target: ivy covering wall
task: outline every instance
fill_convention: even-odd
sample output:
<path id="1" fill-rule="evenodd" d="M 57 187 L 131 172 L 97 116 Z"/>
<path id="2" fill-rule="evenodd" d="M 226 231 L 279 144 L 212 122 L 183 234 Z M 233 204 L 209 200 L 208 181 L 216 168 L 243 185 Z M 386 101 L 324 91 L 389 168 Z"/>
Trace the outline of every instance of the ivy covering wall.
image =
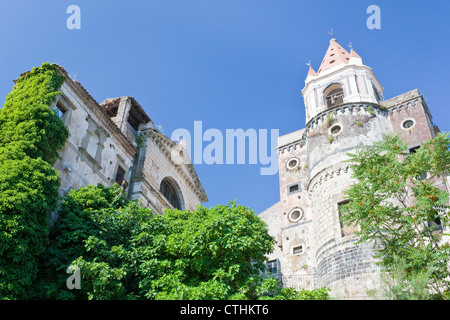
<path id="1" fill-rule="evenodd" d="M 52 168 L 59 156 L 58 152 L 64 145 L 69 135 L 68 130 L 54 111 L 50 109 L 51 104 L 60 93 L 60 89 L 65 80 L 58 72 L 56 65 L 46 63 L 19 77 L 7 98 L 0 113 L 0 299 L 26 298 L 32 284 L 37 275 L 37 260 L 47 245 L 49 232 L 49 215 L 58 202 L 59 173 Z"/>

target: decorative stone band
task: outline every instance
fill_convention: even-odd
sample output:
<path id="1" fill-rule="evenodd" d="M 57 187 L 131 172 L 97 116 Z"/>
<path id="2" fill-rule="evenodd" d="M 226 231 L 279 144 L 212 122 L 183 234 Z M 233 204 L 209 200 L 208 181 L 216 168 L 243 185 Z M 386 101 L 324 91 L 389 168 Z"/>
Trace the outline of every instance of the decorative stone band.
<path id="1" fill-rule="evenodd" d="M 313 194 L 318 186 L 322 184 L 324 182 L 328 180 L 341 175 L 342 174 L 346 174 L 351 172 L 350 164 L 347 163 L 343 164 L 342 163 L 338 165 L 331 168 L 327 168 L 323 170 L 318 173 L 312 178 L 310 180 L 307 186 L 307 189 L 309 193 Z"/>
<path id="2" fill-rule="evenodd" d="M 383 102 L 381 106 L 388 110 L 389 114 L 393 114 L 395 111 L 399 112 L 403 109 L 414 108 L 418 106 L 423 107 L 425 111 L 430 119 L 432 118 L 430 112 L 426 103 L 423 97 L 417 89 L 411 91 L 390 99 Z"/>
<path id="3" fill-rule="evenodd" d="M 394 106 L 388 109 L 389 114 L 393 114 L 395 110 L 396 111 L 399 112 L 403 109 L 414 108 L 422 104 L 422 101 L 418 99 L 416 99 L 407 102 L 403 104 Z"/>
<path id="4" fill-rule="evenodd" d="M 292 149 L 295 150 L 298 148 L 302 148 L 305 146 L 306 140 L 307 139 L 302 138 L 301 139 L 294 141 L 286 145 L 279 147 L 276 149 L 278 153 L 278 154 L 283 153 L 286 151 L 290 152 Z"/>

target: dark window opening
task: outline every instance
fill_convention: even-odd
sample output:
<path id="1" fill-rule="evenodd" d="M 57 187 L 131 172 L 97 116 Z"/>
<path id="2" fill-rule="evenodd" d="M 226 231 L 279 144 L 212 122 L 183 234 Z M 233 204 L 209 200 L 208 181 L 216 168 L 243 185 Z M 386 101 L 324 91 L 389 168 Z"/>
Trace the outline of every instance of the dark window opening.
<path id="1" fill-rule="evenodd" d="M 143 109 L 133 100 L 133 102 L 130 111 L 128 115 L 127 121 L 134 130 L 137 131 L 139 130 L 139 126 L 142 124 L 149 123 L 147 122 L 152 121 L 150 119 Z"/>
<path id="2" fill-rule="evenodd" d="M 350 200 L 345 200 L 343 201 L 338 203 L 338 210 L 340 225 L 341 232 L 341 236 L 344 237 L 349 235 L 354 234 L 354 228 L 351 227 L 344 224 L 344 223 L 342 220 L 343 213 L 343 209 L 346 205 L 350 203 Z"/>
<path id="3" fill-rule="evenodd" d="M 67 111 L 67 109 L 63 107 L 60 103 L 57 103 L 56 106 L 55 111 L 59 118 L 62 119 L 64 115 Z"/>
<path id="4" fill-rule="evenodd" d="M 160 187 L 160 191 L 163 195 L 174 208 L 181 210 L 181 205 L 179 197 L 173 185 L 168 182 L 167 180 L 163 180 L 161 183 Z"/>
<path id="5" fill-rule="evenodd" d="M 299 191 L 299 186 L 300 185 L 296 184 L 289 187 L 289 193 L 293 193 L 297 191 Z"/>
<path id="6" fill-rule="evenodd" d="M 410 120 L 406 120 L 403 124 L 403 128 L 408 129 L 414 126 L 414 121 Z"/>
<path id="7" fill-rule="evenodd" d="M 342 129 L 341 126 L 337 125 L 334 126 L 330 129 L 332 130 L 330 130 L 333 135 L 336 135 L 340 133 Z"/>
<path id="8" fill-rule="evenodd" d="M 409 148 L 409 153 L 412 154 L 416 153 L 420 147 L 421 146 L 414 146 L 416 147 Z"/>
<path id="9" fill-rule="evenodd" d="M 118 105 L 115 105 L 109 108 L 105 108 L 104 110 L 107 115 L 112 118 L 112 117 L 116 117 L 118 112 Z"/>
<path id="10" fill-rule="evenodd" d="M 417 180 L 422 181 L 426 179 L 428 175 L 427 172 L 421 172 L 414 178 Z"/>
<path id="11" fill-rule="evenodd" d="M 117 171 L 115 181 L 125 189 L 127 188 L 128 184 L 126 180 L 125 181 L 125 177 L 126 171 L 120 166 L 119 165 Z"/>
<path id="12" fill-rule="evenodd" d="M 328 108 L 333 107 L 339 105 L 343 103 L 343 98 L 344 96 L 343 91 L 340 87 L 339 89 L 335 89 L 333 90 L 325 97 L 326 99 L 327 106 Z"/>
<path id="13" fill-rule="evenodd" d="M 301 245 L 299 246 L 297 246 L 293 248 L 293 254 L 295 255 L 303 253 L 303 246 Z"/>
<path id="14" fill-rule="evenodd" d="M 442 231 L 444 228 L 444 222 L 442 218 L 448 215 L 448 210 L 445 206 L 441 207 L 442 206 L 436 206 L 438 207 L 434 207 L 432 211 L 430 212 L 429 221 L 427 221 L 428 228 L 430 228 L 432 232 L 437 231 Z"/>
<path id="15" fill-rule="evenodd" d="M 293 159 L 289 161 L 288 166 L 288 167 L 292 169 L 297 167 L 298 165 L 298 161 L 297 159 Z"/>
<path id="16" fill-rule="evenodd" d="M 268 261 L 266 265 L 267 267 L 267 274 L 274 274 L 272 275 L 278 274 L 278 264 L 277 260 L 270 260 L 272 261 Z"/>
<path id="17" fill-rule="evenodd" d="M 130 113 L 128 117 L 128 122 L 132 128 L 136 131 L 138 131 L 139 126 L 141 123 L 134 113 L 130 111 Z"/>
<path id="18" fill-rule="evenodd" d="M 428 227 L 432 229 L 432 231 L 438 231 L 443 229 L 443 227 L 442 220 L 438 217 L 437 217 L 432 221 L 428 221 Z"/>

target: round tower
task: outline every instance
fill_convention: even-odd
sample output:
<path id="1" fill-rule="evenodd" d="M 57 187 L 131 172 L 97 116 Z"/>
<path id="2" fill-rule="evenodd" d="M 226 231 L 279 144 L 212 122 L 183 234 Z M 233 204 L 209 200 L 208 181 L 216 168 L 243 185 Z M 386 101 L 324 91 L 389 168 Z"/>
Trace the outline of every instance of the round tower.
<path id="1" fill-rule="evenodd" d="M 309 196 L 312 221 L 313 252 L 317 276 L 317 287 L 329 287 L 332 291 L 332 295 L 339 298 L 368 298 L 368 290 L 375 288 L 378 275 L 370 244 L 356 245 L 357 240 L 352 229 L 340 222 L 339 206 L 345 203 L 345 191 L 354 181 L 349 166 L 347 153 L 351 153 L 358 147 L 369 147 L 382 138 L 382 134 L 390 130 L 386 112 L 378 105 L 383 99 L 383 89 L 370 68 L 364 65 L 360 56 L 352 48 L 349 53 L 333 38 L 318 71 L 310 67 L 302 92 L 306 109 L 306 119 L 305 136 L 307 153 L 308 175 L 307 191 Z"/>

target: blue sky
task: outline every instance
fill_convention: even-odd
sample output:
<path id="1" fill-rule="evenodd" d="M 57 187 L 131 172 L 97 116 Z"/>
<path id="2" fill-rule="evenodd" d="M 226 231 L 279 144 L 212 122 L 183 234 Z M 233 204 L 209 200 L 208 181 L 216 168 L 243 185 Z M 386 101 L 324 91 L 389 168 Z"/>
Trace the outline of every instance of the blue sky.
<path id="1" fill-rule="evenodd" d="M 386 99 L 417 88 L 424 96 L 437 124 L 442 131 L 449 131 L 450 120 L 447 96 L 450 70 L 450 1 L 346 0 L 335 1 L 265 0 L 129 0 L 52 0 L 34 1 L 0 1 L 0 99 L 4 99 L 11 90 L 13 82 L 21 73 L 48 61 L 60 64 L 84 86 L 99 103 L 108 97 L 134 96 L 156 124 L 161 125 L 168 136 L 177 128 L 193 129 L 194 121 L 202 121 L 203 128 L 230 129 L 280 129 L 280 136 L 303 128 L 305 123 L 304 107 L 301 92 L 308 69 L 305 63 L 310 60 L 316 72 L 329 44 L 328 30 L 333 29 L 339 44 L 346 46 L 350 41 L 366 65 L 370 66 L 385 89 Z M 260 176 L 260 165 L 204 165 L 196 165 L 196 169 L 210 200 L 206 205 L 226 204 L 230 200 L 235 200 L 259 213 L 279 200 L 278 175 Z M 70 30 L 66 27 L 67 7 L 74 4 L 81 8 L 81 30 Z M 374 4 L 381 8 L 381 30 L 370 30 L 366 27 L 367 7 Z"/>

